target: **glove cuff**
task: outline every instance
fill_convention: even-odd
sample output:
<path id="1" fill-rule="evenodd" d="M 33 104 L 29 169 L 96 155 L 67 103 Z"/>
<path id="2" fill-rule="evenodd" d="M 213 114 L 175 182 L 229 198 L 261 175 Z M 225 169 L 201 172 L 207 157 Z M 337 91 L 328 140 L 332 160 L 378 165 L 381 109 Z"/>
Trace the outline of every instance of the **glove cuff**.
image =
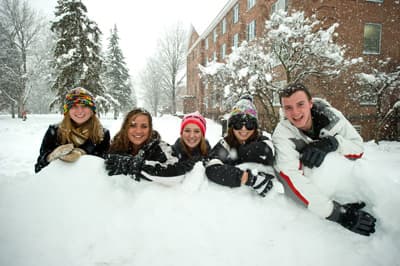
<path id="1" fill-rule="evenodd" d="M 343 207 L 342 205 L 335 201 L 333 201 L 333 209 L 331 214 L 327 217 L 325 218 L 328 220 L 340 223 L 342 216 L 346 211 Z"/>
<path id="2" fill-rule="evenodd" d="M 255 183 L 256 182 L 256 178 L 251 172 L 248 168 L 246 171 L 248 174 L 248 178 L 245 184 L 245 185 L 250 186 L 252 187 Z"/>

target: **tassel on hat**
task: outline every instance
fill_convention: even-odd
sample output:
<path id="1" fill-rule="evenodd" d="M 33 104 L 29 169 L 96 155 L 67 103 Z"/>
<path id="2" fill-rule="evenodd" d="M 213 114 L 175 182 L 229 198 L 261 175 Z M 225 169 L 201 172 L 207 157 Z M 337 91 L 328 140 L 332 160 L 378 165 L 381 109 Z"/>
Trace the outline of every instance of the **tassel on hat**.
<path id="1" fill-rule="evenodd" d="M 77 105 L 81 105 L 89 107 L 95 114 L 96 112 L 96 107 L 95 103 L 94 98 L 91 92 L 81 87 L 80 87 L 70 90 L 66 95 L 66 102 L 63 107 L 64 109 L 64 114 L 66 114 L 73 106 Z"/>
<path id="2" fill-rule="evenodd" d="M 203 136 L 205 136 L 206 130 L 206 121 L 202 115 L 197 111 L 196 112 L 187 114 L 183 117 L 181 124 L 181 127 L 180 134 L 182 134 L 183 130 L 186 125 L 191 123 L 197 125 L 200 129 L 202 133 Z"/>

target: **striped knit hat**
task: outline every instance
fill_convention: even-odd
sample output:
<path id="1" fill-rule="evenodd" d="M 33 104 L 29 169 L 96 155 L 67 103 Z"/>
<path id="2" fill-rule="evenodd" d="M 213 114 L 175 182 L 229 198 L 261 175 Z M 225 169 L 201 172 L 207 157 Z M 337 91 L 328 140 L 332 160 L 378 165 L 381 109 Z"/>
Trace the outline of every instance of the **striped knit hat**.
<path id="1" fill-rule="evenodd" d="M 77 105 L 81 105 L 89 107 L 95 114 L 96 112 L 96 107 L 94 99 L 92 93 L 85 89 L 81 87 L 77 87 L 69 91 L 66 95 L 66 102 L 63 107 L 64 109 L 64 114 L 66 114 L 73 106 Z"/>
<path id="2" fill-rule="evenodd" d="M 191 123 L 197 125 L 200 129 L 202 133 L 203 136 L 205 136 L 206 130 L 206 121 L 202 115 L 197 111 L 196 112 L 187 114 L 183 117 L 181 124 L 181 128 L 180 133 L 181 135 L 186 125 Z"/>

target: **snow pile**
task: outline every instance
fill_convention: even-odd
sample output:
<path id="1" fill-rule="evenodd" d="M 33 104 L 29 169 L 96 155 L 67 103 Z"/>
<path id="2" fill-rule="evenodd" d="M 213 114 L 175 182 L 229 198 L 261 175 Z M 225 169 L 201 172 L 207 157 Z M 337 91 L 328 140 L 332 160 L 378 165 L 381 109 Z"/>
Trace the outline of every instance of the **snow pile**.
<path id="1" fill-rule="evenodd" d="M 400 203 L 400 163 L 400 143 L 390 142 L 383 143 L 379 146 L 371 142 L 365 144 L 365 157 L 353 163 L 334 155 L 327 157 L 330 165 L 319 169 L 319 174 L 325 174 L 327 178 L 314 177 L 317 183 L 337 200 L 344 202 L 361 199 L 366 201 L 367 207 L 378 219 L 377 231 L 371 238 L 355 234 L 334 223 L 320 219 L 296 204 L 276 189 L 270 192 L 265 198 L 261 198 L 247 187 L 233 189 L 222 187 L 208 181 L 201 163 L 197 163 L 181 185 L 170 187 L 143 181 L 137 182 L 125 176 L 106 176 L 102 159 L 91 156 L 84 156 L 74 164 L 68 164 L 61 161 L 54 162 L 37 174 L 33 174 L 33 166 L 42 136 L 54 117 L 36 119 L 30 116 L 26 123 L 0 117 L 0 143 L 3 148 L 0 152 L 1 165 L 0 174 L 0 265 L 12 266 L 92 265 L 98 266 L 111 265 L 298 265 L 398 265 L 400 242 L 400 215 L 397 210 Z M 154 125 L 165 140 L 171 142 L 177 137 L 180 119 L 173 117 L 155 118 Z M 207 135 L 213 146 L 220 137 L 220 126 L 208 120 Z M 102 123 L 114 134 L 122 121 L 106 120 Z M 28 139 L 20 141 L 21 135 Z"/>

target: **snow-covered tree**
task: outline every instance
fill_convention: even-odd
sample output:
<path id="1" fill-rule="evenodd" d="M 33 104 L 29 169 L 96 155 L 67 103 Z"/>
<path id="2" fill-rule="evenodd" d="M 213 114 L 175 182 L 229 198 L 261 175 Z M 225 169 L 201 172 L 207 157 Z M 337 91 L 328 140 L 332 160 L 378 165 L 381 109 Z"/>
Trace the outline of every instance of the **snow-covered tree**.
<path id="1" fill-rule="evenodd" d="M 54 62 L 56 74 L 55 82 L 52 89 L 58 94 L 52 103 L 51 107 L 58 103 L 60 108 L 64 101 L 67 91 L 72 88 L 80 86 L 89 90 L 93 93 L 95 97 L 99 96 L 104 98 L 105 89 L 101 77 L 101 73 L 103 66 L 103 61 L 101 57 L 101 39 L 100 41 L 101 32 L 96 23 L 90 20 L 87 16 L 87 7 L 79 0 L 58 0 L 55 14 L 56 18 L 52 24 L 51 29 L 55 34 L 57 39 L 54 52 Z M 99 113 L 105 110 L 101 100 L 97 105 Z"/>
<path id="2" fill-rule="evenodd" d="M 245 92 L 250 93 L 261 103 L 264 109 L 265 119 L 269 120 L 267 124 L 267 130 L 272 130 L 279 120 L 279 114 L 275 111 L 278 97 L 277 92 L 281 87 L 291 82 L 303 82 L 312 77 L 327 78 L 337 77 L 345 69 L 359 60 L 348 60 L 344 58 L 344 47 L 336 44 L 334 40 L 337 23 L 326 29 L 319 27 L 320 23 L 314 15 L 309 18 L 304 16 L 304 12 L 295 12 L 289 15 L 283 9 L 272 14 L 271 18 L 267 21 L 264 34 L 248 44 L 244 42 L 228 57 L 223 65 L 214 66 L 216 62 L 212 63 L 206 67 L 199 67 L 203 79 L 211 87 L 215 86 L 220 90 L 224 87 L 226 99 L 231 99 L 231 95 L 239 95 Z"/>
<path id="3" fill-rule="evenodd" d="M 165 31 L 165 33 L 158 41 L 158 56 L 162 71 L 162 87 L 164 92 L 169 96 L 170 102 L 171 113 L 176 114 L 176 93 L 178 88 L 182 83 L 185 77 L 186 50 L 187 40 L 187 34 L 182 24 L 176 23 L 175 25 Z"/>
<path id="4" fill-rule="evenodd" d="M 106 54 L 105 66 L 106 70 L 104 74 L 104 79 L 106 86 L 106 90 L 107 94 L 111 96 L 113 100 L 110 101 L 112 108 L 114 111 L 114 118 L 117 118 L 119 114 L 127 111 L 131 109 L 136 105 L 136 97 L 133 93 L 132 83 L 130 78 L 129 71 L 126 64 L 122 51 L 119 45 L 119 39 L 118 32 L 116 24 L 110 32 L 109 42 L 108 47 Z"/>
<path id="5" fill-rule="evenodd" d="M 7 74 L 6 75 L 11 83 L 1 89 L 2 94 L 9 98 L 10 102 L 12 116 L 15 116 L 14 106 L 16 105 L 18 109 L 18 116 L 21 117 L 21 113 L 25 109 L 25 105 L 30 92 L 30 87 L 27 86 L 28 70 L 27 59 L 29 55 L 31 46 L 34 44 L 42 26 L 41 19 L 31 8 L 26 1 L 22 2 L 19 0 L 0 0 L 0 25 L 4 41 L 3 45 L 7 45 L 7 49 L 12 49 L 11 54 L 5 54 L 6 57 L 17 56 L 17 60 L 11 59 L 15 64 L 18 60 L 20 64 L 17 69 L 15 66 L 6 70 Z"/>
<path id="6" fill-rule="evenodd" d="M 361 103 L 366 102 L 374 104 L 376 107 L 376 115 L 377 121 L 375 129 L 375 142 L 385 138 L 398 140 L 400 136 L 398 125 L 400 118 L 400 65 L 396 67 L 392 72 L 381 71 L 390 63 L 390 59 L 384 61 L 380 61 L 377 68 L 370 67 L 370 73 L 360 73 L 356 75 L 358 82 L 361 86 L 359 91 L 355 92 L 357 97 Z"/>

